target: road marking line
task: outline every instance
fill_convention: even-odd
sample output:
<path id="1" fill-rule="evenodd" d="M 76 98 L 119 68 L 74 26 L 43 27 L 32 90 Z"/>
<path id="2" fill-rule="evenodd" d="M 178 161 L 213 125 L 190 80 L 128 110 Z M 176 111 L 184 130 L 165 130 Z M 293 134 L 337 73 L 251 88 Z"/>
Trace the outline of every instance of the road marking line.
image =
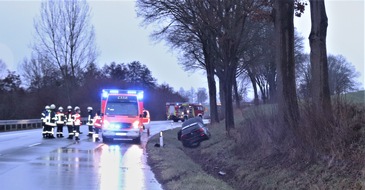
<path id="1" fill-rule="evenodd" d="M 36 143 L 31 145 L 27 146 L 30 147 L 36 146 L 42 144 L 40 143 Z"/>

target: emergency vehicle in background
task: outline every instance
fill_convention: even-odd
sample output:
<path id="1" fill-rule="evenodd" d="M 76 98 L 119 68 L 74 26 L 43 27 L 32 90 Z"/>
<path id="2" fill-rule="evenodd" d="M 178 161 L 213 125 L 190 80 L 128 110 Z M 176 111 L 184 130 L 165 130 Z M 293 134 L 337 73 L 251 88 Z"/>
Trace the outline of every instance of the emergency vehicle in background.
<path id="1" fill-rule="evenodd" d="M 167 120 L 173 120 L 174 122 L 178 122 L 179 120 L 183 122 L 188 119 L 191 118 L 199 116 L 199 117 L 203 118 L 204 113 L 205 109 L 201 104 L 193 103 L 189 103 L 171 102 L 167 102 L 166 105 L 166 110 Z"/>
<path id="2" fill-rule="evenodd" d="M 103 89 L 101 96 L 102 129 L 102 136 L 103 142 L 108 142 L 116 140 L 132 140 L 137 143 L 140 143 L 141 137 L 143 132 L 144 124 L 149 122 L 149 117 L 144 113 L 143 98 L 144 92 L 140 90 L 133 90 L 111 89 Z"/>

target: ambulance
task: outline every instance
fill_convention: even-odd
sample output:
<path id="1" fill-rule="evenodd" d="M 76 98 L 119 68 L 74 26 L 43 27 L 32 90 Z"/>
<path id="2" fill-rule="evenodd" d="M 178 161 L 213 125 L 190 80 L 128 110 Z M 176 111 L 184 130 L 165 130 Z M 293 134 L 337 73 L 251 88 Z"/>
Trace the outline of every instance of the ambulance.
<path id="1" fill-rule="evenodd" d="M 144 92 L 140 90 L 107 89 L 103 89 L 101 93 L 101 102 L 102 124 L 102 138 L 104 143 L 111 142 L 118 140 L 124 140 L 133 141 L 137 143 L 140 143 L 144 127 L 149 121 L 149 117 L 144 110 L 143 101 Z"/>

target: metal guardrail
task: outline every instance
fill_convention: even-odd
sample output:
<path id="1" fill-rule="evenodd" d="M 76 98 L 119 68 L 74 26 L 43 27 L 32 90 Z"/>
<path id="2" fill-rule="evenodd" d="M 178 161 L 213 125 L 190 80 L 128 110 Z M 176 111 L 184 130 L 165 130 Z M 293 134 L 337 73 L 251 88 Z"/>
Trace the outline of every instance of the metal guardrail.
<path id="1" fill-rule="evenodd" d="M 30 129 L 42 128 L 41 119 L 29 119 L 25 120 L 0 120 L 0 132 L 11 131 L 21 130 Z"/>
<path id="2" fill-rule="evenodd" d="M 29 129 L 33 129 L 42 128 L 42 126 L 41 119 L 26 119 L 22 120 L 0 120 L 0 132 L 11 131 L 24 130 Z M 82 123 L 86 123 L 87 118 L 86 117 L 82 117 L 84 118 L 81 118 Z"/>

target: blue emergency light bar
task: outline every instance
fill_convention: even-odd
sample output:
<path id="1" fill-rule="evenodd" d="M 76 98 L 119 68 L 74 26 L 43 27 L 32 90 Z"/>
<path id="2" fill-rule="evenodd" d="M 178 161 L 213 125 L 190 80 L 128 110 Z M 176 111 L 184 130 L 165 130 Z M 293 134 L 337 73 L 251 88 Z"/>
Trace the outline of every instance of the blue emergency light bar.
<path id="1" fill-rule="evenodd" d="M 103 89 L 102 92 L 102 98 L 104 99 L 108 98 L 109 94 L 133 94 L 137 95 L 137 99 L 140 100 L 142 100 L 144 97 L 144 92 L 141 90 L 128 90 L 112 89 Z"/>

